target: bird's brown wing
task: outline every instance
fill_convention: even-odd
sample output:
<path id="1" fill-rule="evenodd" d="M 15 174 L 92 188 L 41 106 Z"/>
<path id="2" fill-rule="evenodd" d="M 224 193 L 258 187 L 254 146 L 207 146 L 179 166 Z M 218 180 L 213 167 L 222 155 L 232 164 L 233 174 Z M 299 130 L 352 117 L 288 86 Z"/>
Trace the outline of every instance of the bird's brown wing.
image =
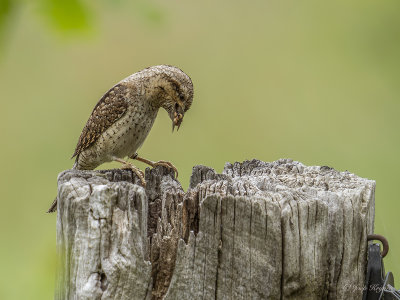
<path id="1" fill-rule="evenodd" d="M 110 126 L 124 115 L 127 109 L 128 105 L 126 98 L 127 90 L 123 85 L 118 84 L 112 88 L 99 100 L 81 133 L 79 140 L 72 158 L 80 154 L 84 150 L 88 148 L 96 142 L 96 141 Z"/>

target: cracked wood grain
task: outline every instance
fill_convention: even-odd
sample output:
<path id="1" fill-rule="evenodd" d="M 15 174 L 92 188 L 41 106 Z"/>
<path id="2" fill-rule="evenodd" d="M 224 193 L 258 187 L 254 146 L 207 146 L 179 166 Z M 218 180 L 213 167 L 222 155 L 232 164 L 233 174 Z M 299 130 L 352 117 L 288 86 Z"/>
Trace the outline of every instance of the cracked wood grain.
<path id="1" fill-rule="evenodd" d="M 189 189 L 186 193 L 168 170 L 161 167 L 146 171 L 147 188 L 141 187 L 137 178 L 128 170 L 83 171 L 69 170 L 59 174 L 57 233 L 58 266 L 55 299 L 360 299 L 364 280 L 367 244 L 366 236 L 373 232 L 375 182 L 361 178 L 349 172 L 339 172 L 329 167 L 307 166 L 292 160 L 283 159 L 270 163 L 255 160 L 226 165 L 221 175 L 206 166 L 194 166 Z"/>

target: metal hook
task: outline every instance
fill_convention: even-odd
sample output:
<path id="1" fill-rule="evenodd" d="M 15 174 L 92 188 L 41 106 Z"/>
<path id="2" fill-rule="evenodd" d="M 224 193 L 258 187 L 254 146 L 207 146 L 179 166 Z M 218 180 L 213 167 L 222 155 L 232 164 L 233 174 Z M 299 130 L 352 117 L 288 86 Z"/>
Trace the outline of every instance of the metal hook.
<path id="1" fill-rule="evenodd" d="M 376 240 L 380 241 L 382 244 L 383 249 L 381 253 L 382 258 L 384 258 L 387 254 L 389 250 L 389 245 L 387 240 L 384 236 L 377 234 L 371 234 L 367 236 L 367 241 L 371 241 Z"/>

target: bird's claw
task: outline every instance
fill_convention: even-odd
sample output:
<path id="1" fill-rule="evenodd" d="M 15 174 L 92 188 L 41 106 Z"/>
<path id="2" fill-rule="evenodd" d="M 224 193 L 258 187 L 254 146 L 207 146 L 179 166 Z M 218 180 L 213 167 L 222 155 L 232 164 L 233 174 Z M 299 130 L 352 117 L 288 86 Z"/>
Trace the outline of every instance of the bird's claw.
<path id="1" fill-rule="evenodd" d="M 139 178 L 141 182 L 143 187 L 146 187 L 145 175 L 144 174 L 140 169 L 129 163 L 126 163 L 121 166 L 121 169 L 128 169 L 133 171 Z"/>
<path id="2" fill-rule="evenodd" d="M 175 178 L 179 177 L 178 176 L 178 171 L 176 167 L 170 162 L 161 160 L 156 162 L 151 161 L 141 157 L 139 157 L 136 153 L 130 157 L 133 159 L 135 159 L 139 161 L 149 165 L 153 168 L 157 166 L 161 166 L 165 167 L 174 171 Z"/>
<path id="3" fill-rule="evenodd" d="M 173 170 L 175 174 L 175 178 L 178 178 L 178 171 L 176 167 L 170 162 L 166 161 L 161 161 L 163 160 L 155 162 L 154 161 L 153 168 L 157 166 L 163 166 Z"/>

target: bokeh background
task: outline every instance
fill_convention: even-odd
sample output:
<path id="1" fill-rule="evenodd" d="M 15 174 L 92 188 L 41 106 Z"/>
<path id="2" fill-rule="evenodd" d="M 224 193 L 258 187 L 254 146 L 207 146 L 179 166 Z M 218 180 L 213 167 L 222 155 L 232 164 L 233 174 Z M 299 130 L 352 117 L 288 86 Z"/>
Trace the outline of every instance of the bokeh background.
<path id="1" fill-rule="evenodd" d="M 394 272 L 398 288 L 400 281 L 400 242 L 398 235 L 400 204 L 398 193 L 400 161 L 399 155 L 400 103 L 400 2 L 396 0 L 283 1 L 271 0 L 235 1 L 227 0 L 147 1 L 15 0 L 0 0 L 0 103 L 1 107 L 0 240 L 0 299 L 49 299 L 53 297 L 56 253 L 55 242 L 55 215 L 44 214 L 56 194 L 56 179 L 59 172 L 72 166 L 71 156 L 82 128 L 96 102 L 117 81 L 145 67 L 158 64 L 172 64 L 180 67 L 191 76 L 195 87 L 195 100 L 178 133 L 171 134 L 171 124 L 166 113 L 161 111 L 153 129 L 139 153 L 152 160 L 170 160 L 178 167 L 182 184 L 187 189 L 192 166 L 200 164 L 211 166 L 221 172 L 225 163 L 255 158 L 268 161 L 289 157 L 309 165 L 327 165 L 340 170 L 347 170 L 376 181 L 376 232 L 385 235 L 392 247 L 385 261 L 386 269 Z M 101 168 L 111 168 L 119 165 L 107 164 Z"/>

